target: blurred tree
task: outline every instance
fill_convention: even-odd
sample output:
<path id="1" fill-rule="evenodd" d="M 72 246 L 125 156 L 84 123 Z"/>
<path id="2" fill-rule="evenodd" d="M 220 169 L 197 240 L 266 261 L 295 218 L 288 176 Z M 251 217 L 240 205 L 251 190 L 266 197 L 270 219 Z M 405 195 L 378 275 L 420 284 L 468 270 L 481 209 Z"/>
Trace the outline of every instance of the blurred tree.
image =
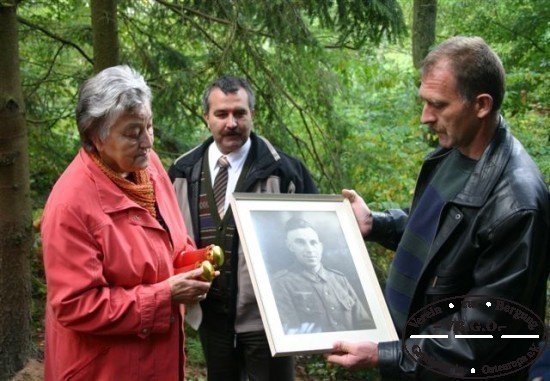
<path id="1" fill-rule="evenodd" d="M 423 60 L 429 51 L 430 47 L 434 45 L 435 39 L 436 26 L 437 4 L 437 0 L 414 0 L 413 12 L 412 35 L 412 51 L 413 63 L 415 68 L 420 68 Z"/>
<path id="2" fill-rule="evenodd" d="M 94 67 L 94 72 L 97 73 L 108 67 L 117 65 L 119 62 L 119 47 L 117 17 L 117 0 L 91 0 L 91 20 L 93 35 Z"/>
<path id="3" fill-rule="evenodd" d="M 13 374 L 24 366 L 31 354 L 31 281 L 30 254 L 33 240 L 29 181 L 28 140 L 25 119 L 25 109 L 20 79 L 17 21 L 16 14 L 19 1 L 9 0 L 0 1 L 0 47 L 2 51 L 0 59 L 0 236 L 0 380 L 8 380 Z"/>

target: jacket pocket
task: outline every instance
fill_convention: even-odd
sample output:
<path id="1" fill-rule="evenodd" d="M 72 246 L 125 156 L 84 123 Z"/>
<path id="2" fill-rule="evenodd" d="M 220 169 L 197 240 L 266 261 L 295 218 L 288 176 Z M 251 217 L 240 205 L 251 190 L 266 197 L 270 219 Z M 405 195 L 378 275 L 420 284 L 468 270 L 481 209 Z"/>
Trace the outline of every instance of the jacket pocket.
<path id="1" fill-rule="evenodd" d="M 103 347 L 81 358 L 60 378 L 67 381 L 90 380 L 99 380 L 104 367 L 104 361 L 109 351 L 110 347 Z"/>
<path id="2" fill-rule="evenodd" d="M 464 295 L 471 287 L 471 275 L 467 272 L 456 272 L 450 273 L 440 272 L 430 278 L 426 291 L 426 302 L 432 303 L 445 298 L 455 296 Z"/>

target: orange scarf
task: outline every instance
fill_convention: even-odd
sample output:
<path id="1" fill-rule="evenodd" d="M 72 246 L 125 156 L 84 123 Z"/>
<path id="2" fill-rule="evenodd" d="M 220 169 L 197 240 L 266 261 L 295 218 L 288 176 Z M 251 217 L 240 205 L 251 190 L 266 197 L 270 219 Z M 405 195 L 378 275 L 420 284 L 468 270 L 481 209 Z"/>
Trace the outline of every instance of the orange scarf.
<path id="1" fill-rule="evenodd" d="M 135 179 L 135 183 L 125 178 L 118 173 L 114 171 L 103 162 L 97 153 L 89 153 L 93 160 L 107 177 L 113 181 L 128 197 L 139 205 L 147 209 L 150 214 L 156 219 L 156 215 L 155 202 L 156 202 L 153 185 L 150 179 L 149 174 L 146 170 L 142 170 L 132 173 Z"/>

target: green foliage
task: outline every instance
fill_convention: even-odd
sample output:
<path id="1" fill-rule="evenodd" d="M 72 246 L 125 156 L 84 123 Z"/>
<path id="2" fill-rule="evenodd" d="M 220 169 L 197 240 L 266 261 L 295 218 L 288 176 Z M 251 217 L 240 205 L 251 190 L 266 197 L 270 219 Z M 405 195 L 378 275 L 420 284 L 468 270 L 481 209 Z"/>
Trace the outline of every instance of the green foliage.
<path id="1" fill-rule="evenodd" d="M 44 268 L 42 261 L 42 244 L 40 234 L 40 221 L 43 211 L 41 208 L 33 210 L 33 231 L 34 239 L 31 256 L 32 283 L 31 286 L 32 298 L 31 313 L 33 329 L 32 335 L 34 346 L 34 351 L 37 358 L 41 358 L 43 349 L 44 339 L 44 320 L 47 288 L 46 286 Z"/>
<path id="2" fill-rule="evenodd" d="M 270 139 L 280 148 L 307 162 L 323 193 L 338 193 L 342 187 L 355 187 L 371 202 L 404 205 L 410 198 L 419 162 L 435 141 L 419 124 L 420 106 L 415 98 L 417 78 L 410 62 L 409 43 L 402 47 L 392 42 L 402 33 L 401 13 L 391 1 L 350 2 L 336 1 L 214 2 L 196 1 L 177 6 L 165 1 L 135 2 L 126 0 L 119 3 L 120 34 L 123 60 L 144 73 L 153 90 L 157 141 L 155 146 L 166 164 L 209 135 L 201 118 L 200 99 L 204 88 L 211 79 L 227 71 L 246 76 L 256 89 L 258 96 L 256 130 Z M 42 205 L 51 185 L 75 153 L 78 146 L 73 114 L 76 93 L 80 83 L 91 74 L 91 34 L 88 5 L 75 0 L 65 0 L 60 2 L 26 1 L 20 6 L 22 74 L 31 140 L 31 162 L 33 199 L 36 207 Z M 548 154 L 544 147 L 547 116 L 547 40 L 546 23 L 549 7 L 540 7 L 537 1 L 489 0 L 485 2 L 440 0 L 438 17 L 440 39 L 455 34 L 477 34 L 486 38 L 500 54 L 508 70 L 508 90 L 503 111 L 512 126 L 516 117 L 534 122 L 540 132 L 533 136 L 528 127 L 521 135 L 548 179 Z M 344 27 L 363 22 L 370 16 L 377 22 L 384 14 L 389 18 L 378 26 L 387 39 L 380 38 L 380 33 L 361 31 L 352 33 Z M 404 2 L 404 9 L 410 20 L 410 3 Z M 360 47 L 356 49 L 336 49 L 342 45 Z"/>
<path id="3" fill-rule="evenodd" d="M 186 369 L 190 370 L 191 369 L 196 370 L 192 372 L 186 370 L 186 381 L 193 381 L 206 380 L 206 363 L 203 355 L 202 348 L 198 332 L 190 327 L 189 325 L 185 324 L 185 342 L 186 364 Z"/>
<path id="4" fill-rule="evenodd" d="M 338 381 L 342 380 L 351 381 L 376 381 L 380 380 L 379 371 L 371 369 L 367 370 L 349 370 L 326 362 L 322 355 L 311 355 L 309 356 L 298 356 L 295 358 L 296 366 L 296 379 L 314 381 Z"/>
<path id="5" fill-rule="evenodd" d="M 429 149 L 428 145 L 423 141 L 419 120 L 420 110 L 416 97 L 415 73 L 412 68 L 404 65 L 403 55 L 398 53 L 386 54 L 383 60 L 377 55 L 365 55 L 356 66 L 357 70 L 353 75 L 357 79 L 352 86 L 352 97 L 363 102 L 348 102 L 346 112 L 355 122 L 355 127 L 350 129 L 349 137 L 345 143 L 343 162 L 345 168 L 349 171 L 347 175 L 349 182 L 346 186 L 356 188 L 366 200 L 377 202 L 392 202 L 402 206 L 408 203 L 411 196 L 417 171 L 422 158 Z"/>
<path id="6" fill-rule="evenodd" d="M 91 74 L 92 66 L 74 46 L 78 45 L 82 52 L 91 51 L 90 11 L 78 1 L 57 1 L 55 7 L 48 1 L 26 1 L 20 6 L 18 14 L 21 25 L 19 33 L 20 42 L 21 71 L 22 85 L 25 99 L 27 126 L 29 131 L 31 184 L 31 194 L 34 209 L 42 207 L 53 184 L 77 151 L 78 137 L 74 122 L 75 95 L 80 82 Z"/>
<path id="7" fill-rule="evenodd" d="M 550 131 L 547 114 L 532 111 L 516 115 L 508 120 L 510 123 L 510 128 L 514 135 L 519 139 L 529 152 L 534 161 L 537 163 L 544 177 L 546 184 L 550 184 Z"/>

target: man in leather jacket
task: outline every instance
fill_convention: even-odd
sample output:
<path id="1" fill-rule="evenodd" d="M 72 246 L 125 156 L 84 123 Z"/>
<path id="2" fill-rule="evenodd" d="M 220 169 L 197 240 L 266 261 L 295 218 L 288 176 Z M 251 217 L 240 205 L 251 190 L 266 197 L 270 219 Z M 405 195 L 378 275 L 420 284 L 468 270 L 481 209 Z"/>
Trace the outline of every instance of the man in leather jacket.
<path id="1" fill-rule="evenodd" d="M 411 316 L 433 303 L 453 296 L 469 302 L 479 296 L 517 303 L 518 308 L 532 311 L 544 322 L 546 290 L 549 267 L 550 208 L 548 190 L 537 167 L 519 141 L 513 137 L 499 111 L 505 91 L 505 73 L 499 58 L 481 38 L 454 37 L 444 42 L 429 53 L 424 62 L 419 93 L 424 102 L 421 121 L 438 135 L 440 147 L 428 156 L 421 168 L 410 210 L 390 210 L 383 213 L 372 213 L 362 198 L 354 190 L 344 190 L 342 194 L 350 200 L 364 239 L 376 241 L 396 251 L 384 294 L 401 341 L 379 343 L 365 342 L 356 343 L 336 342 L 327 360 L 350 368 L 363 367 L 378 367 L 383 378 L 397 380 L 411 378 L 425 380 L 476 377 L 494 377 L 499 371 L 502 379 L 526 380 L 528 363 L 515 361 L 524 358 L 530 348 L 525 339 L 501 339 L 457 338 L 453 333 L 444 338 L 430 337 L 415 340 L 417 352 L 432 360 L 432 366 L 420 365 L 418 359 L 406 349 L 411 338 L 407 333 Z M 449 308 L 421 330 L 421 334 L 435 333 L 437 327 L 452 327 L 452 322 L 466 322 L 473 319 L 480 324 L 500 323 L 507 334 L 524 334 L 510 313 L 497 313 L 495 308 L 468 308 L 468 302 L 453 309 Z M 458 367 L 463 373 L 454 373 Z"/>
<path id="2" fill-rule="evenodd" d="M 265 193 L 318 193 L 317 189 L 310 174 L 302 162 L 274 148 L 270 142 L 252 132 L 254 114 L 255 96 L 248 82 L 241 78 L 225 75 L 210 83 L 203 96 L 203 117 L 212 135 L 205 141 L 177 159 L 170 169 L 169 174 L 176 190 L 176 196 L 181 211 L 195 241 L 201 248 L 211 243 L 221 246 L 225 253 L 225 261 L 206 298 L 197 305 L 186 305 L 187 315 L 186 321 L 194 328 L 198 328 L 207 365 L 207 376 L 209 381 L 235 381 L 243 379 L 287 381 L 294 380 L 294 368 L 292 356 L 272 357 L 231 209 L 229 205 L 229 197 L 232 192 Z M 216 176 L 220 170 L 217 161 L 222 155 L 229 162 L 227 186 L 223 211 L 219 212 L 214 193 Z"/>

